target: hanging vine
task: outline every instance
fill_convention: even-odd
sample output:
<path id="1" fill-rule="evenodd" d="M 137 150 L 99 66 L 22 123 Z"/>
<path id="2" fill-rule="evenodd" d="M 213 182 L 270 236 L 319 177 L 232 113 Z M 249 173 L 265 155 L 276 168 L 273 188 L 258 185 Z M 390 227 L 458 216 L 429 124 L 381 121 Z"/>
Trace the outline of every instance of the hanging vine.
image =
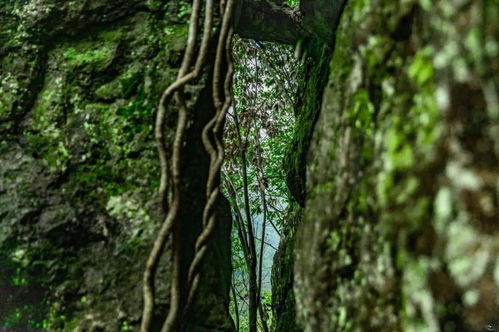
<path id="1" fill-rule="evenodd" d="M 201 12 L 201 0 L 193 0 L 187 44 L 181 67 L 176 81 L 165 90 L 160 100 L 155 126 L 155 133 L 160 161 L 160 169 L 161 173 L 159 195 L 162 207 L 167 213 L 147 261 L 143 278 L 143 292 L 144 304 L 141 328 L 141 332 L 149 332 L 154 313 L 155 301 L 155 290 L 154 283 L 159 261 L 168 239 L 174 231 L 181 202 L 180 201 L 180 162 L 187 123 L 188 110 L 184 92 L 185 86 L 199 78 L 205 63 L 211 39 L 214 17 L 214 0 L 207 0 L 205 5 L 203 33 L 198 55 L 192 70 L 190 70 L 196 48 L 196 42 L 198 35 L 198 25 Z M 172 332 L 178 324 L 179 318 L 189 311 L 199 285 L 200 269 L 206 255 L 208 243 L 216 224 L 215 208 L 219 193 L 219 181 L 220 171 L 224 156 L 222 137 L 225 117 L 232 101 L 232 93 L 231 89 L 233 70 L 231 51 L 231 43 L 233 32 L 232 21 L 235 0 L 222 0 L 220 4 L 220 13 L 222 17 L 222 25 L 216 47 L 216 54 L 213 79 L 213 100 L 216 113 L 203 129 L 202 138 L 203 144 L 210 157 L 210 164 L 206 189 L 206 203 L 203 211 L 202 230 L 196 241 L 194 257 L 190 265 L 188 277 L 187 299 L 180 299 L 180 257 L 177 251 L 173 249 L 173 264 L 171 276 L 171 298 L 169 311 L 162 328 L 161 332 Z M 164 134 L 166 107 L 173 97 L 178 110 L 177 126 L 173 143 L 171 159 L 169 161 Z M 224 79 L 223 60 L 226 56 L 227 70 Z M 168 178 L 171 166 L 171 184 Z M 171 186 L 170 197 L 166 194 Z"/>

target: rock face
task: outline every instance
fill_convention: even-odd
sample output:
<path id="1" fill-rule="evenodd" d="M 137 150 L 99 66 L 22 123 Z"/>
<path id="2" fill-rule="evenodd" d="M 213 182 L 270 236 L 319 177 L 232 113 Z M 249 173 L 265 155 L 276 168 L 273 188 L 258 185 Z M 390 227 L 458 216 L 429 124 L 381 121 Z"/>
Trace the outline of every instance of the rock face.
<path id="1" fill-rule="evenodd" d="M 497 0 L 385 1 L 350 0 L 344 9 L 335 39 L 330 33 L 337 16 L 329 16 L 327 5 L 339 13 L 342 1 L 301 0 L 301 15 L 284 22 L 299 23 L 315 35 L 302 42 L 307 73 L 296 105 L 297 125 L 293 147 L 284 162 L 288 174 L 287 181 L 295 202 L 273 272 L 275 331 L 493 331 L 499 317 L 499 175 L 498 36 Z M 0 4 L 0 324 L 9 331 L 119 331 L 136 330 L 141 314 L 141 282 L 143 265 L 161 218 L 156 197 L 158 170 L 152 128 L 153 116 L 161 91 L 176 78 L 186 40 L 189 5 L 185 1 L 128 0 L 74 1 L 60 0 L 3 0 Z M 200 227 L 208 160 L 200 143 L 200 131 L 213 111 L 210 98 L 210 63 L 202 79 L 188 91 L 192 101 L 185 151 L 182 201 L 190 203 L 181 210 L 183 248 L 182 255 L 187 263 L 192 257 L 192 246 Z M 230 213 L 225 201 L 218 206 L 220 222 L 205 268 L 198 302 L 192 312 L 189 331 L 233 331 L 227 303 L 230 280 Z M 168 276 L 158 283 L 158 323 L 168 308 Z M 176 114 L 172 108 L 167 118 L 172 138 Z M 297 37 L 288 33 L 283 43 Z M 165 258 L 162 274 L 169 269 Z"/>
<path id="2" fill-rule="evenodd" d="M 306 197 L 305 191 L 306 158 L 309 150 L 312 133 L 320 111 L 323 91 L 327 83 L 329 71 L 328 65 L 332 50 L 327 43 L 317 39 L 311 39 L 304 42 L 303 49 L 304 65 L 303 76 L 299 83 L 299 89 L 296 104 L 294 108 L 296 123 L 294 136 L 283 161 L 283 165 L 286 171 L 286 182 L 293 200 L 289 212 L 288 221 L 284 228 L 284 236 L 276 253 L 274 259 L 272 275 L 272 304 L 275 321 L 275 332 L 298 331 L 302 330 L 296 319 L 295 300 L 293 290 L 294 258 L 296 234 L 303 217 L 303 209 Z"/>
<path id="3" fill-rule="evenodd" d="M 157 102 L 163 89 L 174 80 L 181 61 L 187 35 L 188 4 L 181 1 L 116 1 L 9 0 L 0 2 L 0 324 L 11 331 L 35 329 L 74 331 L 104 331 L 135 330 L 141 315 L 141 282 L 144 263 L 161 219 L 156 196 L 159 174 L 153 131 L 153 120 Z M 220 222 L 204 272 L 199 302 L 193 312 L 191 331 L 230 331 L 232 327 L 227 308 L 231 273 L 230 252 L 231 218 L 227 204 L 223 202 L 219 208 Z M 192 257 L 191 246 L 200 228 L 198 222 L 204 203 L 204 182 L 209 161 L 199 142 L 201 128 L 213 112 L 212 106 L 204 101 L 211 93 L 205 78 L 189 89 L 193 102 L 186 147 L 186 189 L 184 199 L 192 203 L 181 215 L 185 225 L 185 257 Z M 165 274 L 168 267 L 165 260 L 159 289 L 158 319 L 166 313 L 168 290 Z M 172 107 L 168 126 L 173 137 L 175 113 Z"/>
<path id="4" fill-rule="evenodd" d="M 332 58 L 325 66 L 329 72 L 329 81 L 324 92 L 320 113 L 313 129 L 310 147 L 298 163 L 306 163 L 306 176 L 302 178 L 304 212 L 295 247 L 294 284 L 298 316 L 306 331 L 483 331 L 497 329 L 494 325 L 499 316 L 499 226 L 499 138 L 498 73 L 497 60 L 498 9 L 495 1 L 374 1 L 350 0 L 345 7 L 336 36 Z M 290 188 L 300 193 L 302 189 L 293 183 Z M 308 122 L 299 123 L 297 128 L 308 126 Z"/>
<path id="5" fill-rule="evenodd" d="M 302 209 L 298 204 L 294 204 L 290 209 L 288 223 L 284 229 L 285 232 L 281 238 L 279 246 L 274 256 L 272 268 L 272 307 L 274 320 L 272 328 L 274 332 L 299 332 L 303 330 L 297 322 L 295 309 L 296 305 L 293 290 L 294 247 L 297 228 L 302 216 Z"/>

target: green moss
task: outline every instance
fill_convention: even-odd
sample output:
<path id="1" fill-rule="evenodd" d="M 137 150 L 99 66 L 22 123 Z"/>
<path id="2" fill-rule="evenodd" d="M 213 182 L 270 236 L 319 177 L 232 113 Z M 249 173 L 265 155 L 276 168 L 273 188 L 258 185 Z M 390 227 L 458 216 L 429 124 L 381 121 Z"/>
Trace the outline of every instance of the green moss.
<path id="1" fill-rule="evenodd" d="M 96 96 L 102 99 L 109 100 L 111 100 L 120 97 L 122 94 L 122 88 L 120 83 L 118 80 L 114 80 L 110 82 L 99 87 L 95 92 Z"/>
<path id="2" fill-rule="evenodd" d="M 368 135 L 372 134 L 373 128 L 373 120 L 374 108 L 370 100 L 368 91 L 364 90 L 359 90 L 351 97 L 352 101 L 350 103 L 352 106 L 347 114 L 347 120 L 352 127 L 362 130 L 364 134 Z"/>
<path id="3" fill-rule="evenodd" d="M 66 59 L 68 64 L 73 67 L 85 67 L 91 70 L 94 69 L 103 69 L 108 66 L 113 57 L 115 50 L 106 45 L 100 48 L 94 49 L 85 49 L 85 45 L 80 45 L 80 48 L 78 50 L 72 47 L 67 49 L 63 54 Z"/>
<path id="4" fill-rule="evenodd" d="M 313 150 L 308 152 L 307 184 L 311 191 L 307 197 L 305 219 L 311 223 L 303 226 L 310 234 L 327 234 L 301 244 L 317 265 L 301 262 L 310 269 L 328 267 L 319 277 L 310 276 L 302 282 L 309 288 L 317 287 L 319 294 L 309 297 L 310 291 L 305 288 L 298 292 L 307 306 L 304 310 L 320 310 L 320 321 L 331 330 L 385 330 L 388 325 L 375 325 L 381 322 L 397 325 L 398 314 L 387 308 L 402 307 L 397 298 L 389 295 L 397 292 L 396 274 L 412 265 L 424 264 L 412 258 L 417 255 L 428 255 L 433 249 L 434 230 L 430 224 L 434 207 L 434 183 L 428 182 L 439 167 L 435 146 L 439 144 L 442 134 L 442 119 L 436 100 L 434 49 L 423 45 L 415 52 L 412 43 L 412 20 L 416 10 L 407 4 L 393 3 L 377 6 L 368 1 L 348 1 L 336 38 L 335 49 L 329 65 L 330 73 L 320 117 L 314 129 Z M 426 297 L 415 306 L 428 306 L 427 300 L 432 301 L 427 285 L 412 285 L 413 294 L 419 286 Z M 310 244 L 314 240 L 323 242 L 313 254 L 309 250 L 317 248 Z M 366 315 L 361 308 L 377 308 Z M 370 295 L 368 289 L 375 289 L 379 297 Z M 332 289 L 330 294 L 322 295 L 322 289 Z M 325 305 L 332 314 L 322 314 Z M 411 320 L 418 321 L 417 314 L 412 313 Z M 420 273 L 427 276 L 429 268 Z M 310 317 L 304 314 L 303 318 L 306 322 Z M 396 246 L 397 256 L 393 251 Z"/>
<path id="5" fill-rule="evenodd" d="M 390 124 L 385 131 L 383 140 L 385 147 L 383 156 L 384 164 L 383 170 L 379 173 L 378 188 L 378 195 L 382 202 L 394 201 L 402 205 L 406 202 L 411 200 L 418 185 L 418 180 L 410 176 L 405 178 L 403 182 L 394 180 L 400 177 L 402 173 L 414 168 L 416 162 L 429 162 L 435 158 L 432 151 L 440 136 L 441 130 L 439 124 L 440 116 L 436 102 L 433 80 L 433 66 L 430 58 L 432 49 L 423 49 L 416 54 L 413 59 L 407 66 L 407 75 L 414 83 L 415 93 L 412 97 L 400 95 L 397 101 L 406 106 L 398 107 L 399 111 L 390 116 Z"/>
<path id="6" fill-rule="evenodd" d="M 307 57 L 302 85 L 295 108 L 295 129 L 291 143 L 288 148 L 283 161 L 284 167 L 287 171 L 286 177 L 287 185 L 295 199 L 302 205 L 304 204 L 305 188 L 305 173 L 306 155 L 309 147 L 313 129 L 319 113 L 322 97 L 322 92 L 328 79 L 328 72 L 326 64 L 329 62 L 331 51 L 327 45 L 323 44 L 316 40 L 310 40 L 304 47 L 304 53 Z"/>
<path id="7" fill-rule="evenodd" d="M 187 42 L 188 30 L 188 26 L 185 24 L 178 25 L 168 26 L 164 28 L 165 40 L 166 46 L 173 51 L 178 52 L 182 51 L 185 47 Z"/>
<path id="8" fill-rule="evenodd" d="M 294 264 L 295 235 L 298 227 L 302 220 L 302 209 L 296 202 L 292 202 L 288 208 L 288 224 L 284 229 L 285 233 L 280 242 L 278 250 L 275 254 L 272 269 L 272 301 L 273 319 L 272 330 L 276 332 L 299 332 L 303 331 L 296 318 L 296 304 L 293 290 L 294 276 L 293 270 Z"/>
<path id="9" fill-rule="evenodd" d="M 52 172 L 64 170 L 70 158 L 70 153 L 67 147 L 66 137 L 65 133 L 60 124 L 64 116 L 64 112 L 61 106 L 54 106 L 60 103 L 63 97 L 62 87 L 60 78 L 46 84 L 39 96 L 31 115 L 31 127 L 24 133 L 28 140 L 29 145 L 34 154 L 43 156 Z"/>
<path id="10" fill-rule="evenodd" d="M 139 292 L 143 266 L 139 263 L 147 256 L 156 224 L 148 212 L 154 208 L 158 178 L 158 164 L 152 128 L 153 111 L 164 88 L 175 78 L 187 35 L 187 24 L 178 24 L 177 9 L 185 17 L 188 8 L 176 2 L 153 1 L 162 12 L 152 13 L 125 1 L 116 2 L 105 0 L 85 6 L 67 2 L 42 1 L 31 9 L 41 16 L 46 8 L 48 17 L 36 16 L 37 31 L 51 30 L 41 39 L 21 35 L 27 28 L 18 21 L 6 27 L 0 14 L 0 26 L 15 30 L 0 29 L 0 39 L 15 33 L 16 40 L 0 44 L 0 92 L 0 121 L 2 156 L 16 156 L 0 180 L 9 186 L 7 197 L 2 194 L 0 214 L 7 218 L 0 231 L 0 250 L 27 249 L 23 274 L 1 268 L 0 279 L 7 273 L 9 285 L 21 288 L 34 286 L 33 275 L 40 278 L 37 291 L 45 291 L 48 285 L 53 286 L 45 299 L 39 299 L 30 293 L 29 299 L 39 300 L 44 310 L 36 321 L 41 330 L 56 331 L 93 330 L 92 324 L 101 322 L 106 330 L 128 330 L 136 328 L 136 296 Z M 4 142 L 3 129 L 13 131 L 11 124 L 16 124 L 22 133 L 15 132 L 15 145 Z M 28 8 L 22 1 L 15 3 L 19 13 Z M 16 324 L 14 328 L 25 330 L 33 326 Z M 227 268 L 227 261 L 218 260 L 219 265 Z M 61 8 L 47 5 L 58 2 Z M 22 317 L 28 317 L 27 312 L 21 310 Z M 67 17 L 79 22 L 67 22 Z M 29 244 L 20 240 L 30 238 Z M 96 9 L 104 9 L 98 16 Z M 56 19 L 63 12 L 67 16 Z M 42 189 L 45 195 L 37 195 Z"/>
<path id="11" fill-rule="evenodd" d="M 408 68 L 408 75 L 410 79 L 414 81 L 418 86 L 422 86 L 432 79 L 434 74 L 432 58 L 430 57 L 434 54 L 432 47 L 428 47 L 418 51 L 414 57 L 412 62 Z"/>
<path id="12" fill-rule="evenodd" d="M 144 81 L 144 73 L 140 71 L 132 71 L 126 73 L 124 77 L 122 77 L 120 81 L 122 89 L 122 94 L 124 98 L 129 98 L 136 93 L 138 88 Z M 143 89 L 139 92 L 140 97 L 144 98 L 144 91 Z"/>

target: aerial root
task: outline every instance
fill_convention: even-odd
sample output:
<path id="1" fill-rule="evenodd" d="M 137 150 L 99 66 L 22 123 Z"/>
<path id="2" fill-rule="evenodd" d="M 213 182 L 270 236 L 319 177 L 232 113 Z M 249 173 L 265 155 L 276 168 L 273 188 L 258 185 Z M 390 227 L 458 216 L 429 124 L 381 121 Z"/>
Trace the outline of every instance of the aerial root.
<path id="1" fill-rule="evenodd" d="M 161 171 L 159 194 L 161 206 L 167 213 L 146 263 L 143 279 L 143 292 L 144 306 L 140 332 L 149 332 L 154 313 L 155 299 L 155 290 L 154 281 L 160 259 L 168 239 L 174 231 L 180 206 L 181 153 L 187 124 L 188 113 L 184 93 L 185 86 L 199 78 L 206 60 L 210 42 L 213 23 L 213 14 L 214 0 L 206 0 L 202 42 L 193 70 L 189 72 L 195 52 L 201 6 L 201 0 L 194 0 L 190 19 L 188 41 L 182 64 L 177 79 L 162 93 L 156 118 L 155 131 Z M 199 284 L 201 266 L 206 255 L 209 239 L 216 225 L 215 207 L 219 194 L 219 181 L 220 171 L 224 156 L 222 137 L 225 116 L 232 102 L 232 93 L 231 89 L 233 72 L 231 45 L 233 30 L 231 26 L 234 4 L 234 0 L 222 0 L 221 11 L 223 13 L 222 26 L 217 46 L 213 83 L 213 99 L 216 111 L 214 116 L 203 129 L 202 141 L 210 157 L 210 165 L 206 190 L 206 203 L 203 214 L 203 229 L 196 242 L 195 255 L 189 269 L 187 298 L 183 309 L 180 291 L 180 257 L 178 251 L 173 250 L 173 261 L 170 309 L 162 328 L 161 332 L 173 332 L 181 316 L 189 311 Z M 166 106 L 174 96 L 178 111 L 177 125 L 173 143 L 171 160 L 169 160 L 165 141 L 164 130 L 166 114 Z M 220 83 L 223 75 L 222 62 L 224 51 L 228 67 L 224 82 L 224 102 L 220 95 Z M 168 202 L 167 193 L 171 183 L 170 203 Z M 171 181 L 168 175 L 171 166 Z M 216 144 L 211 143 L 212 138 Z"/>

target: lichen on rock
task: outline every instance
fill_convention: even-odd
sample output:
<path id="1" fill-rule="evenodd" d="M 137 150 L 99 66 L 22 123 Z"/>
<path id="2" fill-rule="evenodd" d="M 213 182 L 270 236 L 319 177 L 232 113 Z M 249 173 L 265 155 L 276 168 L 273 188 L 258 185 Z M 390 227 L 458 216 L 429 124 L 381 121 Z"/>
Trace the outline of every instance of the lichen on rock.
<path id="1" fill-rule="evenodd" d="M 497 196 L 491 188 L 497 181 L 497 155 L 494 132 L 494 118 L 489 107 L 497 107 L 497 102 L 486 101 L 488 86 L 496 84 L 490 76 L 483 76 L 484 72 L 494 73 L 497 68 L 486 65 L 486 40 L 490 40 L 490 31 L 497 31 L 497 23 L 484 30 L 483 22 L 490 22 L 489 14 L 480 19 L 478 12 L 493 5 L 487 1 L 481 4 L 469 2 L 458 10 L 449 0 L 437 3 L 410 1 L 372 3 L 358 0 L 346 4 L 336 36 L 328 82 L 306 160 L 305 214 L 297 236 L 295 268 L 295 289 L 298 315 L 306 331 L 441 331 L 479 330 L 497 319 L 497 284 L 493 280 L 497 249 L 489 244 L 497 241 Z"/>
<path id="2" fill-rule="evenodd" d="M 162 91 L 175 79 L 187 37 L 187 20 L 178 2 L 158 3 L 138 1 L 82 1 L 30 0 L 26 1 L 3 1 L 0 5 L 0 248 L 0 324 L 6 328 L 60 331 L 127 331 L 136 329 L 142 314 L 142 277 L 144 264 L 161 219 L 156 195 L 159 174 L 153 130 L 155 109 Z M 209 259 L 216 260 L 218 269 L 208 273 L 204 282 L 212 287 L 212 280 L 220 280 L 219 290 L 202 289 L 211 296 L 194 310 L 213 309 L 209 330 L 214 331 L 213 326 L 227 324 L 220 331 L 231 331 L 227 299 L 230 280 L 220 281 L 230 274 L 230 249 L 223 247 L 230 232 L 230 217 L 225 206 L 221 211 L 222 218 Z M 168 304 L 168 265 L 166 254 L 159 273 L 163 276 L 158 284 L 157 319 L 165 316 Z M 193 95 L 193 101 L 208 93 L 202 84 Z M 172 135 L 175 117 L 172 111 L 168 125 Z M 207 324 L 204 318 L 198 318 L 191 325 Z M 205 107 L 198 112 L 210 115 L 210 109 Z"/>

